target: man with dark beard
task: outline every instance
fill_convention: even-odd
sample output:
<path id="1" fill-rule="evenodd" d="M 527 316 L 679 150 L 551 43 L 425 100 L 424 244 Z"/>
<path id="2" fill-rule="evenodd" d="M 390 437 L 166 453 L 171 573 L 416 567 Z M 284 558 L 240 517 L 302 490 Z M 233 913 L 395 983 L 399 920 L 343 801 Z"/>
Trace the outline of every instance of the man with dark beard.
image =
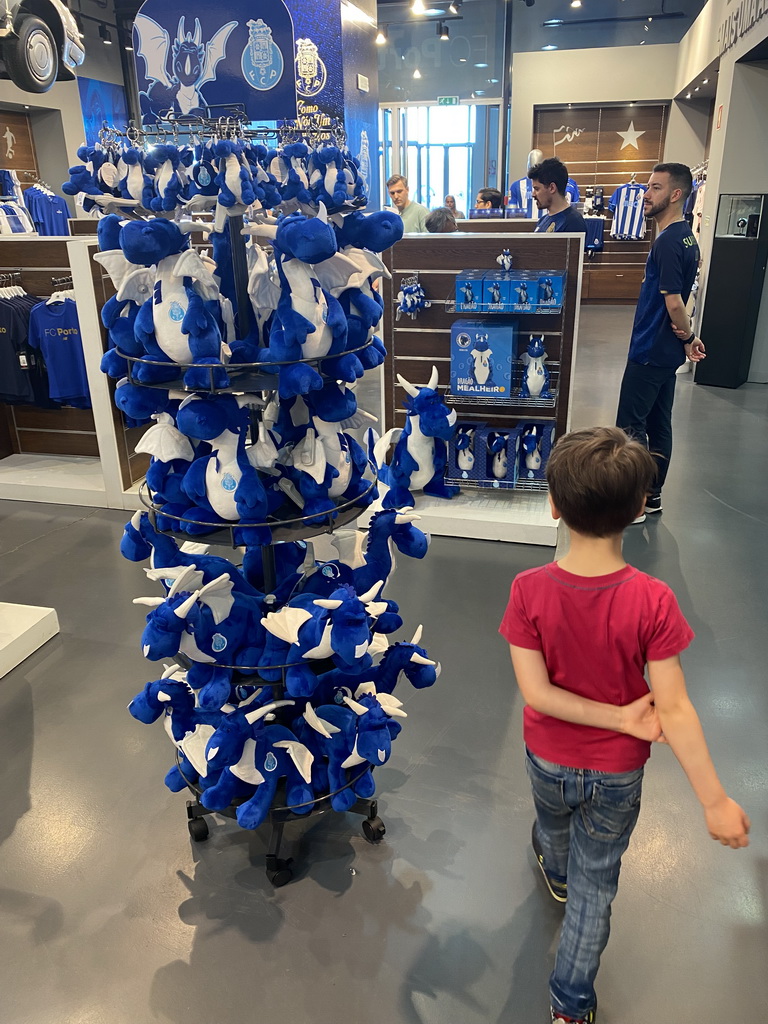
<path id="1" fill-rule="evenodd" d="M 661 492 L 666 477 L 672 450 L 672 410 L 677 369 L 687 358 L 696 363 L 705 357 L 704 346 L 692 331 L 686 305 L 694 281 L 699 260 L 699 249 L 695 238 L 683 215 L 683 205 L 692 188 L 692 176 L 689 167 L 678 163 L 664 163 L 654 166 L 644 199 L 644 215 L 656 221 L 658 233 L 648 257 L 633 326 L 627 362 L 621 386 L 616 425 L 648 446 L 657 464 L 657 476 L 653 491 L 647 498 L 644 511 L 634 522 L 642 522 L 647 514 L 662 512 Z"/>

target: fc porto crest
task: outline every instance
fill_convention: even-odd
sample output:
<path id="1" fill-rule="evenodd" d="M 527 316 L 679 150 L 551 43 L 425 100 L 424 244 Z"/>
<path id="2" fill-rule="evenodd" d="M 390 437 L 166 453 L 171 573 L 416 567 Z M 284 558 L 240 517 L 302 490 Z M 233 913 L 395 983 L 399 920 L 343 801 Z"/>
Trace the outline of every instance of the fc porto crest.
<path id="1" fill-rule="evenodd" d="M 325 64 L 320 57 L 317 45 L 309 38 L 297 39 L 296 46 L 297 55 L 295 61 L 296 90 L 299 95 L 306 98 L 316 97 L 324 88 L 327 80 L 327 72 Z"/>
<path id="2" fill-rule="evenodd" d="M 244 78 L 252 88 L 261 91 L 267 91 L 275 87 L 281 79 L 284 68 L 284 60 L 280 49 L 273 40 L 271 27 L 260 18 L 254 22 L 253 18 L 247 22 L 249 33 L 248 44 L 243 51 L 241 65 Z"/>

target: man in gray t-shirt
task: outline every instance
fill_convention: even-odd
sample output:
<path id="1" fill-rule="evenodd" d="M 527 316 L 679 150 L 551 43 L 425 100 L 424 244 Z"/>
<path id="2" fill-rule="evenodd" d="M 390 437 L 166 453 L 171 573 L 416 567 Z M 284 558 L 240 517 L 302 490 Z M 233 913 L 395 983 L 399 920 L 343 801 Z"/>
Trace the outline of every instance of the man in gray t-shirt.
<path id="1" fill-rule="evenodd" d="M 426 233 L 425 221 L 429 213 L 428 209 L 422 205 L 410 200 L 408 182 L 404 176 L 397 174 L 389 178 L 387 182 L 387 189 L 393 205 L 402 218 L 404 233 Z"/>

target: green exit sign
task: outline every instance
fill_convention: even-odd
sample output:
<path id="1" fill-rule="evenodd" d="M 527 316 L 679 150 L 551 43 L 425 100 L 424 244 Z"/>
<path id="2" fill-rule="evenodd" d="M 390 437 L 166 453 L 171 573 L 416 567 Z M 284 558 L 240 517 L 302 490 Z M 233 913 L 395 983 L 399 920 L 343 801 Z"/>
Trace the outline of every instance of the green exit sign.
<path id="1" fill-rule="evenodd" d="M 438 105 L 443 106 L 454 106 L 459 105 L 459 96 L 438 96 Z"/>

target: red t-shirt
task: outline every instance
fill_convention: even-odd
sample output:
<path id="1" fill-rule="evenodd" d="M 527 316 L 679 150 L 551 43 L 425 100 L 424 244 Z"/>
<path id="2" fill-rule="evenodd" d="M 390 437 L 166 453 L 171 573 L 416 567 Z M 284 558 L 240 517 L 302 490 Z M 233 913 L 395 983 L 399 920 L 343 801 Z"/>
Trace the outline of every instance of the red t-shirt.
<path id="1" fill-rule="evenodd" d="M 500 632 L 512 646 L 542 651 L 552 684 L 596 701 L 624 706 L 648 692 L 644 671 L 648 660 L 662 660 L 681 653 L 695 636 L 682 614 L 674 594 L 666 584 L 630 566 L 605 576 L 584 577 L 565 572 L 555 562 L 520 573 L 514 580 Z M 524 736 L 527 747 L 540 758 L 570 767 L 620 773 L 639 769 L 650 756 L 650 743 L 620 733 L 566 722 L 524 707 Z"/>

